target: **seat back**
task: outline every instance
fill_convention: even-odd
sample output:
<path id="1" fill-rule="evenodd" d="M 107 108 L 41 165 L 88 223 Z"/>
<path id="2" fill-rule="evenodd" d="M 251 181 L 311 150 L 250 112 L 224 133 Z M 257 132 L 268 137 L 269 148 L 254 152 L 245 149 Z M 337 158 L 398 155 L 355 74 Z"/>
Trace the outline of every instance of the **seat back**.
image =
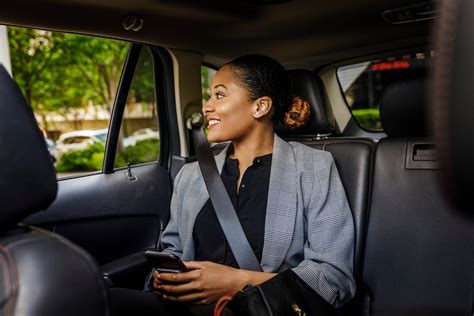
<path id="1" fill-rule="evenodd" d="M 69 315 L 108 315 L 108 303 L 106 289 L 94 260 L 83 250 L 61 237 L 35 228 L 16 224 L 30 214 L 46 209 L 56 196 L 57 187 L 56 178 L 51 158 L 47 150 L 45 141 L 37 125 L 31 109 L 26 103 L 18 87 L 0 64 L 0 131 L 0 143 L 2 147 L 0 154 L 0 196 L 2 203 L 0 214 L 0 315 Z"/>
<path id="2" fill-rule="evenodd" d="M 361 271 L 361 255 L 365 244 L 366 217 L 369 194 L 372 159 L 374 144 L 373 140 L 365 138 L 324 137 L 320 139 L 320 135 L 331 135 L 335 130 L 335 123 L 331 109 L 324 101 L 321 83 L 313 72 L 306 70 L 288 70 L 292 85 L 293 95 L 301 97 L 309 102 L 311 106 L 311 120 L 301 129 L 292 130 L 281 125 L 276 127 L 276 131 L 280 136 L 289 141 L 297 141 L 314 148 L 331 152 L 339 172 L 354 219 L 355 233 L 354 274 L 357 282 Z"/>
<path id="3" fill-rule="evenodd" d="M 414 80 L 392 84 L 383 95 L 381 107 L 381 119 L 388 136 L 379 142 L 376 149 L 373 184 L 364 263 L 363 278 L 368 288 L 367 295 L 370 299 L 368 310 L 370 315 L 473 315 L 474 255 L 474 221 L 460 216 L 448 205 L 440 188 L 434 144 L 423 129 L 424 81 Z"/>

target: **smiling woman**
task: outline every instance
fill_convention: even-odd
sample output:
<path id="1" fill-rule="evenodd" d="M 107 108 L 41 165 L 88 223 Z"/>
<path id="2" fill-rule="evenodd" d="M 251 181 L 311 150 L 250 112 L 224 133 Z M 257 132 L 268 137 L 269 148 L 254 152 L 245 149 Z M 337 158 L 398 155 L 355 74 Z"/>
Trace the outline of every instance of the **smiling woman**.
<path id="1" fill-rule="evenodd" d="M 230 141 L 230 145 L 215 158 L 223 181 L 253 252 L 260 262 L 263 272 L 247 270 L 240 268 L 219 223 L 196 162 L 185 165 L 175 178 L 170 221 L 161 238 L 161 251 L 181 257 L 190 271 L 176 274 L 154 272 L 147 280 L 147 290 L 157 292 L 160 296 L 117 289 L 111 291 L 115 314 L 167 314 L 211 315 L 214 303 L 221 297 L 235 294 L 247 284 L 255 286 L 264 283 L 289 267 L 312 291 L 337 308 L 354 296 L 355 284 L 352 274 L 354 243 L 354 230 L 351 212 L 332 156 L 327 152 L 316 150 L 298 143 L 287 143 L 273 133 L 273 127 L 290 105 L 288 74 L 279 63 L 268 57 L 260 55 L 247 55 L 228 63 L 219 70 L 211 82 L 211 97 L 203 107 L 203 111 L 209 122 L 208 139 L 213 142 Z M 309 186 L 302 183 L 319 183 L 319 186 Z M 328 218 L 337 218 L 337 222 L 324 220 Z"/>

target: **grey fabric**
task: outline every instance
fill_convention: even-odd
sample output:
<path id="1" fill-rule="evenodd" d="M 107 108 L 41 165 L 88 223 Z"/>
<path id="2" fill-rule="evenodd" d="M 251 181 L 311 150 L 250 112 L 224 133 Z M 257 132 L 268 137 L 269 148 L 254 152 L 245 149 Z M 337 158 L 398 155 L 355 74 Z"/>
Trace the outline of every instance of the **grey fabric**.
<path id="1" fill-rule="evenodd" d="M 352 275 L 354 247 L 354 224 L 347 199 L 333 159 L 330 153 L 314 149 L 299 143 L 287 143 L 275 134 L 265 228 L 264 246 L 261 264 L 264 272 L 279 272 L 291 268 L 311 287 L 326 300 L 338 308 L 355 294 L 355 282 Z M 195 220 L 199 212 L 209 197 L 197 163 L 191 163 L 184 166 L 176 176 L 171 206 L 170 222 L 163 233 L 161 240 L 164 251 L 176 254 L 184 260 L 194 260 L 194 245 L 192 234 Z M 216 156 L 216 162 L 220 173 L 225 160 L 227 149 Z"/>

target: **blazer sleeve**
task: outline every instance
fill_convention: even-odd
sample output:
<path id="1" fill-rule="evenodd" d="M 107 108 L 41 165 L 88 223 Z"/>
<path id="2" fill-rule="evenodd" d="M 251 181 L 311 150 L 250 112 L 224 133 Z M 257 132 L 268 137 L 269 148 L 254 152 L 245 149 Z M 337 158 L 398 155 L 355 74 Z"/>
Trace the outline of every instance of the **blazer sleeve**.
<path id="1" fill-rule="evenodd" d="M 167 226 L 163 232 L 160 240 L 161 242 L 161 247 L 162 251 L 176 255 L 181 258 L 183 251 L 179 234 L 178 226 L 180 221 L 180 211 L 182 208 L 182 196 L 183 192 L 182 181 L 181 181 L 183 173 L 184 173 L 187 167 L 185 164 L 178 173 L 175 178 L 172 197 L 170 207 L 170 218 L 169 222 Z"/>
<path id="2" fill-rule="evenodd" d="M 186 165 L 181 168 L 181 169 L 176 176 L 174 181 L 172 197 L 170 207 L 170 219 L 167 226 L 164 230 L 161 236 L 160 241 L 161 248 L 163 252 L 171 253 L 181 257 L 182 253 L 182 248 L 179 236 L 178 228 L 179 218 L 179 209 L 181 208 L 181 204 L 179 201 L 181 200 L 180 193 L 182 194 L 180 187 L 180 181 L 183 173 L 186 167 Z M 148 275 L 145 281 L 144 287 L 144 291 L 153 291 L 153 282 L 152 275 L 153 269 Z"/>
<path id="3" fill-rule="evenodd" d="M 308 188 L 304 200 L 308 201 L 305 206 L 305 233 L 304 260 L 297 266 L 293 270 L 299 277 L 327 301 L 336 307 L 340 307 L 354 296 L 356 288 L 355 282 L 352 274 L 353 270 L 354 240 L 354 227 L 352 215 L 335 163 L 331 154 L 327 152 L 318 152 L 322 156 L 317 167 L 312 173 L 313 183 L 312 188 Z"/>

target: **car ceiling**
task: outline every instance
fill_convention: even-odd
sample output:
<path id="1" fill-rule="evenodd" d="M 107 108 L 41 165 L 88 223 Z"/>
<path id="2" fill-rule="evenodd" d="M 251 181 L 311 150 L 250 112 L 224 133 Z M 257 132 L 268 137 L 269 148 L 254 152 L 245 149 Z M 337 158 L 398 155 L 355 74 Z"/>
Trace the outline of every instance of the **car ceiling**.
<path id="1" fill-rule="evenodd" d="M 207 0 L 203 1 L 183 0 L 18 0 L 1 3 L 0 23 L 107 36 L 203 53 L 205 62 L 217 66 L 237 56 L 248 53 L 260 53 L 269 55 L 286 64 L 288 68 L 312 68 L 335 61 L 401 48 L 429 45 L 430 21 L 425 21 L 395 25 L 390 24 L 382 18 L 381 12 L 414 4 L 424 1 L 388 0 L 367 0 L 363 1 L 345 0 L 295 0 L 285 3 L 270 5 L 256 4 L 267 0 L 239 0 L 227 1 Z M 144 21 L 143 29 L 137 32 L 127 31 L 121 25 L 128 15 L 140 16 Z"/>

